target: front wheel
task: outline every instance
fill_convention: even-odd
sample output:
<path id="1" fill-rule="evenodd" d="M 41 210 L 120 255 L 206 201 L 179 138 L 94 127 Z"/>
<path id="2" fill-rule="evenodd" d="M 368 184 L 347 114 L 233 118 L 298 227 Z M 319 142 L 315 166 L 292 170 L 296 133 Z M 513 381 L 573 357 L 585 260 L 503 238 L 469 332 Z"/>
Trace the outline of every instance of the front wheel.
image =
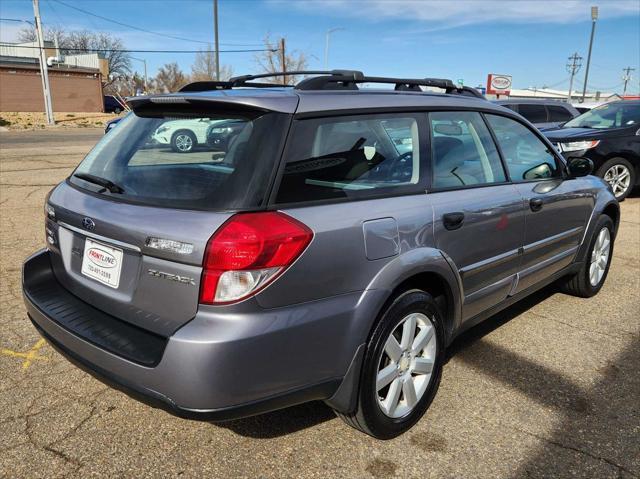
<path id="1" fill-rule="evenodd" d="M 599 292 L 603 285 L 607 276 L 610 266 L 613 252 L 614 236 L 613 237 L 614 227 L 613 222 L 609 216 L 603 215 L 599 219 L 596 225 L 593 236 L 590 241 L 589 248 L 586 259 L 579 272 L 562 284 L 562 288 L 563 292 L 575 296 L 587 298 L 593 296 Z"/>
<path id="2" fill-rule="evenodd" d="M 337 414 L 349 425 L 376 438 L 389 439 L 397 436 L 408 430 L 422 417 L 436 394 L 441 376 L 444 353 L 444 338 L 442 316 L 433 298 L 422 290 L 410 290 L 398 296 L 384 312 L 369 341 L 365 355 L 356 411 L 351 414 Z"/>
<path id="3" fill-rule="evenodd" d="M 603 178 L 610 185 L 615 196 L 618 201 L 624 200 L 631 192 L 635 184 L 635 171 L 632 165 L 624 158 L 612 158 L 603 164 L 597 171 L 597 175 Z"/>

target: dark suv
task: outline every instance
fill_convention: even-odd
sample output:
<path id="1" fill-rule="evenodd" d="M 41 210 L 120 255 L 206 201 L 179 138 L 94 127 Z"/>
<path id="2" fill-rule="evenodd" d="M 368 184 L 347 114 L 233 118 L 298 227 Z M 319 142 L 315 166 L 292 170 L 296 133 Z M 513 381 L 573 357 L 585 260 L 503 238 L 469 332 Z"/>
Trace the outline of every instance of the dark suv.
<path id="1" fill-rule="evenodd" d="M 247 416 L 311 400 L 323 400 L 352 426 L 378 438 L 391 438 L 407 430 L 424 414 L 438 389 L 447 346 L 463 331 L 557 279 L 566 293 L 586 297 L 597 294 L 606 279 L 619 219 L 618 203 L 603 180 L 592 176 L 589 159 L 564 160 L 549 141 L 519 115 L 486 101 L 472 88 L 458 88 L 449 80 L 366 77 L 358 71 L 315 72 L 292 88 L 257 83 L 258 76 L 192 84 L 176 94 L 131 98 L 132 112 L 88 154 L 71 176 L 52 190 L 45 204 L 46 247 L 26 260 L 23 269 L 23 288 L 28 315 L 39 332 L 66 357 L 108 383 L 181 416 L 218 420 Z M 243 123 L 243 128 L 231 138 L 184 155 L 151 139 L 163 123 L 179 120 Z M 363 84 L 391 83 L 396 90 L 360 89 Z M 424 86 L 442 88 L 443 93 L 421 91 Z"/>
<path id="2" fill-rule="evenodd" d="M 556 100 L 513 99 L 507 100 L 496 100 L 495 103 L 508 108 L 518 113 L 541 130 L 556 127 L 580 115 L 579 110 L 567 103 Z"/>
<path id="3" fill-rule="evenodd" d="M 594 162 L 596 174 L 606 180 L 611 186 L 616 198 L 620 201 L 627 197 L 640 182 L 640 100 L 627 100 L 608 103 L 595 108 L 564 124 L 559 128 L 543 132 L 559 149 L 566 158 L 583 157 L 589 158 Z"/>

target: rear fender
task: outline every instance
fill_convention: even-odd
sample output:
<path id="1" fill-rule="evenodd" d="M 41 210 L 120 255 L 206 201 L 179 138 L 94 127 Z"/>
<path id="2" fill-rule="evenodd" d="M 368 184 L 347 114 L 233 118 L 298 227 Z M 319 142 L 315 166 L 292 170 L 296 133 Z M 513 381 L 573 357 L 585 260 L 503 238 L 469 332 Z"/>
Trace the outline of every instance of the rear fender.
<path id="1" fill-rule="evenodd" d="M 379 305 L 377 310 L 381 311 L 385 303 L 389 300 L 396 289 L 404 282 L 419 274 L 430 273 L 438 275 L 444 282 L 448 290 L 448 302 L 451 306 L 447 316 L 445 325 L 447 342 L 460 325 L 461 320 L 462 294 L 461 280 L 457 272 L 457 268 L 451 259 L 441 251 L 435 248 L 425 247 L 411 250 L 399 256 L 386 264 L 372 280 L 366 290 L 385 290 L 384 301 Z M 372 317 L 365 331 L 371 331 L 373 324 L 377 317 Z"/>

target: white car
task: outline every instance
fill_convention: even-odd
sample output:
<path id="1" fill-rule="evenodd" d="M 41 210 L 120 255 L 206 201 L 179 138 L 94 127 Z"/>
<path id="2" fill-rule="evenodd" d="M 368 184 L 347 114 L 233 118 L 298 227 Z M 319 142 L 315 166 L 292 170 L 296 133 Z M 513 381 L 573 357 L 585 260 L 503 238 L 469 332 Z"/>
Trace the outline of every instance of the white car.
<path id="1" fill-rule="evenodd" d="M 205 118 L 199 119 L 175 120 L 166 122 L 156 129 L 152 136 L 153 140 L 160 144 L 170 145 L 173 151 L 180 153 L 186 153 L 194 151 L 196 145 L 203 145 L 207 143 L 207 134 L 211 125 L 219 121 L 213 121 Z"/>

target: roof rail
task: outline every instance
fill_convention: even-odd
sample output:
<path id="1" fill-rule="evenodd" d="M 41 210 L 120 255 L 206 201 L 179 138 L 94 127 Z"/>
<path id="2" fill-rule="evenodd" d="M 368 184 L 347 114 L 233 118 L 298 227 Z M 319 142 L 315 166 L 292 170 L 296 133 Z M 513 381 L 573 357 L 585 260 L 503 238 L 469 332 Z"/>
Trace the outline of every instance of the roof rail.
<path id="1" fill-rule="evenodd" d="M 411 91 L 422 92 L 421 86 L 441 88 L 448 94 L 458 94 L 480 98 L 485 98 L 478 90 L 465 86 L 458 86 L 448 79 L 429 78 L 417 79 L 406 79 L 402 78 L 365 76 L 361 71 L 351 70 L 306 70 L 302 71 L 278 72 L 233 77 L 227 81 L 209 81 L 193 82 L 182 87 L 179 92 L 189 92 L 228 89 L 239 87 L 256 87 L 261 88 L 278 86 L 278 84 L 253 82 L 253 80 L 266 78 L 307 75 L 320 75 L 305 78 L 293 87 L 298 90 L 358 90 L 358 84 L 366 83 L 387 84 L 393 84 L 396 91 Z"/>

